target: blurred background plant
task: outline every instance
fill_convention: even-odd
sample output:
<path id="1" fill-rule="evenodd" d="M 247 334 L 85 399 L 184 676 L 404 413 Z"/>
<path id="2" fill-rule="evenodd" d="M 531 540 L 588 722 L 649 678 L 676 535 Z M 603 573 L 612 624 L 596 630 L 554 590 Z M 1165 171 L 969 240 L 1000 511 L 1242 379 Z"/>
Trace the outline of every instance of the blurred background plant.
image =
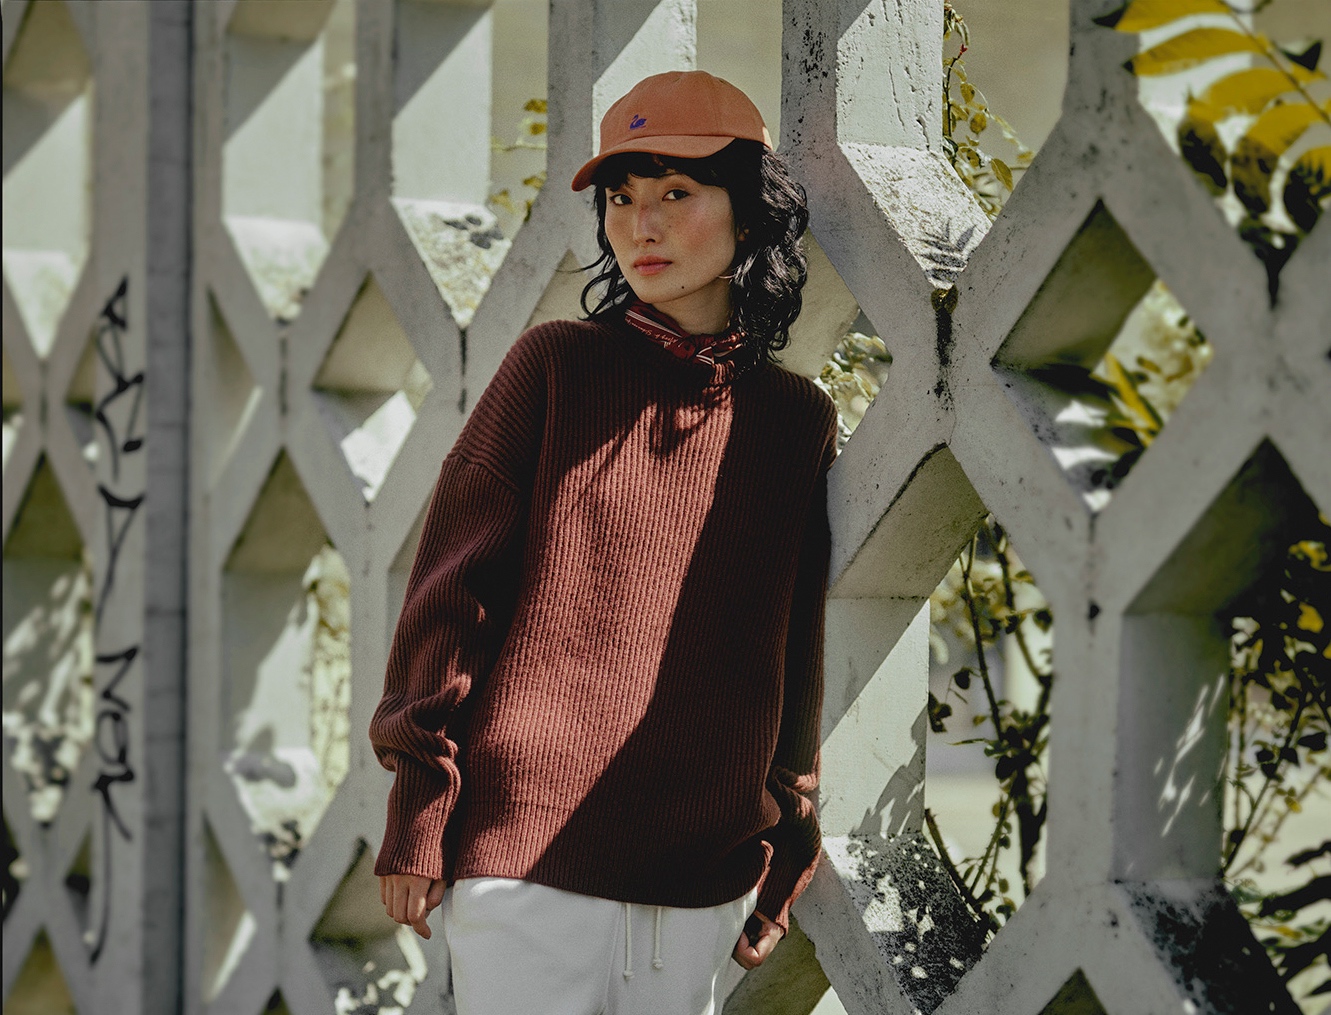
<path id="1" fill-rule="evenodd" d="M 1308 804 L 1323 806 L 1331 774 L 1327 751 L 1331 605 L 1326 518 L 1308 519 L 1307 538 L 1291 546 L 1284 566 L 1220 622 L 1231 631 L 1230 707 L 1221 875 L 1280 975 L 1309 1015 L 1331 994 L 1328 955 L 1331 950 L 1331 840 L 1301 844 L 1291 855 L 1286 822 Z M 997 784 L 992 831 L 980 855 L 953 858 L 934 812 L 924 813 L 931 839 L 974 918 L 991 935 L 1014 913 L 1038 880 L 1041 844 L 1047 820 L 1046 771 L 1052 687 L 1052 612 L 993 515 L 986 518 L 930 598 L 932 655 L 945 666 L 951 644 L 970 654 L 938 693 L 929 693 L 928 716 L 933 733 L 953 733 L 963 714 L 974 713 L 957 745 L 982 745 Z M 1325 119 L 1326 105 L 1316 105 L 1302 84 L 1324 78 L 1316 69 L 1320 42 L 1285 50 L 1246 29 L 1230 33 L 1275 65 L 1224 77 L 1200 100 L 1246 122 L 1249 129 L 1216 155 L 1216 175 L 1244 213 L 1239 230 L 1269 266 L 1284 261 L 1327 203 L 1327 161 L 1331 149 L 1306 148 L 1295 159 L 1290 147 L 1309 125 Z M 1156 281 L 1133 313 L 1132 341 L 1077 379 L 1109 407 L 1097 422 L 1114 454 L 1091 480 L 1105 491 L 1113 488 L 1151 445 L 1211 357 L 1213 350 L 1163 283 Z M 953 5 L 944 4 L 944 141 L 950 161 L 990 218 L 997 217 L 1033 155 L 967 77 L 963 58 L 970 47 L 969 29 Z M 844 443 L 863 417 L 885 381 L 892 357 L 882 339 L 856 331 L 841 340 L 818 380 L 837 404 Z M 1145 19 L 1162 26 L 1195 11 L 1231 10 L 1218 0 L 1135 0 L 1105 22 L 1125 31 L 1138 31 Z M 1205 38 L 1185 32 L 1175 49 L 1155 47 L 1130 65 L 1137 74 L 1162 73 L 1169 60 L 1198 62 Z M 1010 163 L 980 149 L 979 135 L 993 123 L 1016 153 Z M 1031 679 L 1035 693 L 1011 700 L 1012 659 Z M 1198 133 L 1204 106 L 1190 107 L 1189 132 Z M 1182 155 L 1197 169 L 1197 143 L 1189 139 Z M 1268 195 L 1281 188 L 1282 205 L 1275 209 Z"/>
<path id="2" fill-rule="evenodd" d="M 1142 51 L 1124 66 L 1139 78 L 1156 78 L 1194 70 L 1206 83 L 1199 93 L 1189 92 L 1174 140 L 1182 156 L 1267 268 L 1271 295 L 1275 300 L 1279 272 L 1331 201 L 1331 95 L 1325 74 L 1319 70 L 1323 40 L 1306 38 L 1295 43 L 1277 43 L 1255 28 L 1252 20 L 1274 0 L 1240 6 L 1220 0 L 1133 0 L 1096 21 L 1121 33 L 1150 33 Z M 1239 69 L 1233 69 L 1235 54 L 1249 57 Z"/>
<path id="3" fill-rule="evenodd" d="M 502 156 L 520 152 L 545 152 L 547 148 L 547 120 L 548 104 L 545 98 L 531 98 L 523 106 L 524 116 L 519 122 L 514 140 L 510 142 L 497 137 L 491 139 L 492 151 Z M 488 199 L 489 204 L 506 219 L 505 234 L 510 235 L 529 218 L 537 196 L 546 182 L 546 170 L 543 168 L 522 179 L 521 192 L 515 195 L 507 187 L 494 192 Z"/>

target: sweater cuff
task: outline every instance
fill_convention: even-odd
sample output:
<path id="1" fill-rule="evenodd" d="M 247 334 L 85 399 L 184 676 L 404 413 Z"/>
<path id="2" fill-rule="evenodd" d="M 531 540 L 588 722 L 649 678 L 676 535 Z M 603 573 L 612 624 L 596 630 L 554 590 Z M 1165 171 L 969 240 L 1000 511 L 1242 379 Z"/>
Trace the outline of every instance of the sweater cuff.
<path id="1" fill-rule="evenodd" d="M 773 843 L 776 847 L 770 866 L 760 888 L 756 907 L 756 911 L 781 927 L 784 933 L 789 931 L 790 908 L 811 880 L 818 861 L 817 852 L 809 863 L 802 863 L 793 855 L 788 843 Z"/>
<path id="2" fill-rule="evenodd" d="M 450 764 L 447 771 L 422 766 L 399 754 L 395 760 L 395 778 L 388 796 L 387 823 L 375 866 L 375 875 L 409 874 L 442 879 L 447 867 L 444 854 L 444 829 L 458 796 L 457 772 Z"/>

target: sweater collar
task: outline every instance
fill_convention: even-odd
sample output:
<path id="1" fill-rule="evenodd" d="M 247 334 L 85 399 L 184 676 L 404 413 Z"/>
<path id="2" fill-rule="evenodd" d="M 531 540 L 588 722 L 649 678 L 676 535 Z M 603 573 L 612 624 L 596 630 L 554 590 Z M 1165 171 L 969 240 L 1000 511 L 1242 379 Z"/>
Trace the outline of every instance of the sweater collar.
<path id="1" fill-rule="evenodd" d="M 732 327 L 716 334 L 688 334 L 668 315 L 641 301 L 634 301 L 624 311 L 624 323 L 646 337 L 650 342 L 702 377 L 710 385 L 728 384 L 753 365 L 757 358 L 751 344 L 745 341 L 746 333 L 740 327 Z"/>

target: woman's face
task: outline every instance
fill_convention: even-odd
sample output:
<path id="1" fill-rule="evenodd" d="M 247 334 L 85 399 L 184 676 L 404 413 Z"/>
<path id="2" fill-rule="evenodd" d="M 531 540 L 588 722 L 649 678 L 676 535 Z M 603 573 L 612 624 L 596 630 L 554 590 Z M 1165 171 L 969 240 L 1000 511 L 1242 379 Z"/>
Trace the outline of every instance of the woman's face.
<path id="1" fill-rule="evenodd" d="M 729 271 L 736 254 L 736 228 L 729 195 L 723 187 L 706 185 L 678 172 L 656 178 L 629 176 L 619 188 L 606 191 L 605 232 L 622 273 L 638 298 L 669 315 L 689 333 L 714 333 L 724 329 L 730 317 L 730 279 L 721 277 Z"/>

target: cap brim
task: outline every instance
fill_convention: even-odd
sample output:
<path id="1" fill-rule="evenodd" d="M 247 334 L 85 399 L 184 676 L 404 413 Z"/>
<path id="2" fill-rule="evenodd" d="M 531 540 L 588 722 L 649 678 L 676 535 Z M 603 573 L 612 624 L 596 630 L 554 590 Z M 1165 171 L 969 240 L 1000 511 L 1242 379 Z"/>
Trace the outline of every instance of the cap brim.
<path id="1" fill-rule="evenodd" d="M 731 136 L 663 135 L 629 139 L 603 151 L 583 165 L 574 176 L 571 190 L 580 191 L 591 185 L 594 174 L 604 160 L 614 155 L 629 152 L 637 152 L 685 158 L 701 158 L 717 153 L 737 138 Z"/>

